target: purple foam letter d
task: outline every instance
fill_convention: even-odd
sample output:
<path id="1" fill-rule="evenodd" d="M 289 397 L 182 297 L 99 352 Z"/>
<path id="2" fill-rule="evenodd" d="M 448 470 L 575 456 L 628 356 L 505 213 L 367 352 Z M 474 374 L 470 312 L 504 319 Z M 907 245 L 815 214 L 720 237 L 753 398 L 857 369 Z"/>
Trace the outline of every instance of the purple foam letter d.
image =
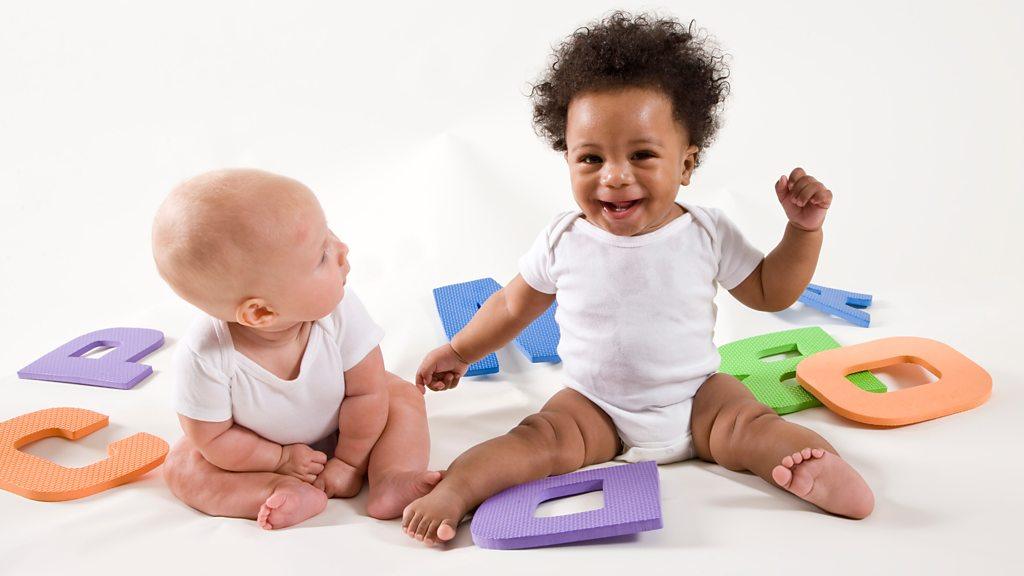
<path id="1" fill-rule="evenodd" d="M 529 548 L 616 536 L 662 528 L 658 470 L 653 460 L 639 463 L 595 469 L 547 478 L 513 487 L 497 494 L 480 505 L 472 520 L 471 531 L 475 543 L 482 548 L 510 549 Z M 591 492 L 603 488 L 605 505 L 600 509 L 559 516 L 538 518 L 534 514 L 538 506 L 547 500 Z"/>
<path id="2" fill-rule="evenodd" d="M 64 382 L 129 390 L 152 373 L 151 366 L 136 363 L 163 345 L 164 337 L 161 331 L 142 328 L 110 328 L 89 333 L 71 341 L 33 362 L 18 372 L 19 378 Z M 117 348 L 98 358 L 86 358 L 82 356 L 100 346 Z"/>

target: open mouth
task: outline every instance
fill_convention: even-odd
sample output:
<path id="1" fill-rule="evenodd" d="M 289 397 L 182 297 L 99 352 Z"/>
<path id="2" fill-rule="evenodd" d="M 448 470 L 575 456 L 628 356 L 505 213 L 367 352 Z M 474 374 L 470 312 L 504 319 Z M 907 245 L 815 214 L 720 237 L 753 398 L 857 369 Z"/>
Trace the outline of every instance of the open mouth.
<path id="1" fill-rule="evenodd" d="M 612 218 L 618 219 L 627 217 L 633 213 L 638 205 L 643 201 L 640 199 L 621 202 L 610 202 L 600 201 L 603 211 Z"/>

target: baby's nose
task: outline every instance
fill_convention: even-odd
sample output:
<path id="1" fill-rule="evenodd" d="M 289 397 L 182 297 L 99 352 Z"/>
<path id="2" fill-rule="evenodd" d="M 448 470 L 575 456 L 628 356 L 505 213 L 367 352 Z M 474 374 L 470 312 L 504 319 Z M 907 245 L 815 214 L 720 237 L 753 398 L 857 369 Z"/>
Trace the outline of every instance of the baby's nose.
<path id="1" fill-rule="evenodd" d="M 602 185 L 614 188 L 630 184 L 634 181 L 631 172 L 626 165 L 619 165 L 607 164 L 601 175 L 600 181 Z"/>
<path id="2" fill-rule="evenodd" d="M 349 247 L 345 243 L 338 241 L 338 246 L 337 250 L 338 256 L 338 261 L 339 265 L 344 265 L 347 259 L 347 256 L 349 252 Z"/>

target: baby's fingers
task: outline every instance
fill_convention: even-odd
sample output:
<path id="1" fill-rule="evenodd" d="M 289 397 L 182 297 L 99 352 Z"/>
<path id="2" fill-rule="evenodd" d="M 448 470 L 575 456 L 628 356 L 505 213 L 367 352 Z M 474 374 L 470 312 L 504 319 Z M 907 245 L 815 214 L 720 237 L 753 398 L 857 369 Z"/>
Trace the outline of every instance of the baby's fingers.
<path id="1" fill-rule="evenodd" d="M 775 183 L 775 189 L 779 202 L 783 202 L 788 194 L 788 178 L 784 175 Z"/>
<path id="2" fill-rule="evenodd" d="M 792 189 L 791 200 L 798 206 L 804 206 L 810 198 L 820 191 L 824 189 L 825 186 L 812 177 L 807 176 Z"/>
<path id="3" fill-rule="evenodd" d="M 323 452 L 319 451 L 313 451 L 311 458 L 311 462 L 318 463 L 322 465 L 326 463 L 328 459 L 327 455 Z"/>
<path id="4" fill-rule="evenodd" d="M 430 377 L 427 386 L 431 391 L 441 391 L 445 389 L 445 383 L 441 374 L 435 374 Z"/>

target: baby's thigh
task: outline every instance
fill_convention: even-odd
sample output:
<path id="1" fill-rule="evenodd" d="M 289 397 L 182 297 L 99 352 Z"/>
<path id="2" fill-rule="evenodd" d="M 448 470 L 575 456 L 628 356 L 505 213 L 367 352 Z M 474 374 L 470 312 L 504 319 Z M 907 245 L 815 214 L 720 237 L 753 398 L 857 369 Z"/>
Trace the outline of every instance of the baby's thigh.
<path id="1" fill-rule="evenodd" d="M 553 396 L 544 406 L 538 416 L 550 414 L 560 418 L 564 425 L 571 422 L 571 426 L 576 428 L 582 437 L 584 448 L 584 459 L 583 466 L 609 461 L 621 452 L 621 445 L 617 430 L 610 416 L 598 406 L 577 391 L 569 388 L 565 388 Z"/>
<path id="2" fill-rule="evenodd" d="M 163 475 L 172 493 L 183 502 L 209 515 L 254 518 L 260 506 L 272 493 L 277 486 L 285 482 L 301 482 L 294 478 L 270 472 L 233 472 L 221 469 L 207 461 L 191 441 L 186 437 L 180 440 L 169 453 L 163 465 Z"/>

